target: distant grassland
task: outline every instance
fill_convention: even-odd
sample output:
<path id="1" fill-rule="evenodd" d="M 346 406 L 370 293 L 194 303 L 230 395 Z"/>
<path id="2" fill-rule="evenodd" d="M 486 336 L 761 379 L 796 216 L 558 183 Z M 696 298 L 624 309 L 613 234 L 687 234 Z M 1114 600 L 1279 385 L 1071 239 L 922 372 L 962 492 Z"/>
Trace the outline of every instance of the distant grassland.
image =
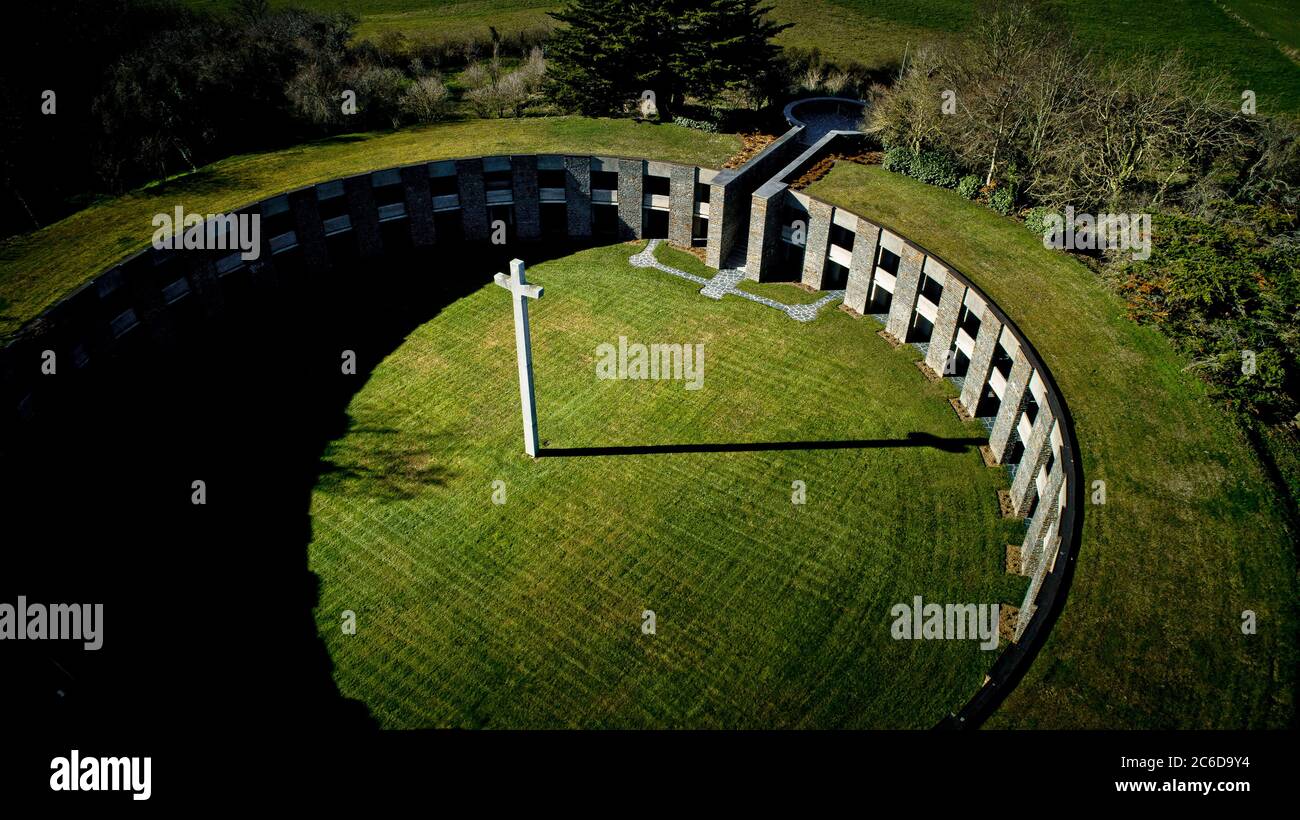
<path id="1" fill-rule="evenodd" d="M 1292 48 L 1300 49 L 1300 3 L 1295 0 L 1226 0 L 1225 5 L 1244 18 L 1254 27 Z"/>
<path id="2" fill-rule="evenodd" d="M 1256 91 L 1259 112 L 1300 112 L 1300 68 L 1274 44 L 1231 18 L 1211 0 L 1097 0 L 1086 4 L 1060 3 L 1082 47 L 1115 58 L 1145 52 L 1160 54 L 1181 50 L 1193 66 L 1208 73 L 1224 73 L 1235 86 Z M 775 19 L 796 24 L 778 38 L 784 46 L 819 49 L 827 57 L 838 62 L 856 61 L 872 68 L 897 64 L 908 50 L 962 30 L 973 14 L 974 0 L 773 0 Z M 545 12 L 562 7 L 562 3 L 536 0 L 272 0 L 275 6 L 292 5 L 329 11 L 350 10 L 360 18 L 359 37 L 372 37 L 393 29 L 412 37 L 454 38 L 496 27 L 504 32 L 555 23 Z M 1292 0 L 1228 0 L 1225 4 L 1255 27 L 1294 49 L 1300 42 L 1300 4 Z M 184 0 L 192 7 L 216 9 L 233 6 L 233 0 Z"/>

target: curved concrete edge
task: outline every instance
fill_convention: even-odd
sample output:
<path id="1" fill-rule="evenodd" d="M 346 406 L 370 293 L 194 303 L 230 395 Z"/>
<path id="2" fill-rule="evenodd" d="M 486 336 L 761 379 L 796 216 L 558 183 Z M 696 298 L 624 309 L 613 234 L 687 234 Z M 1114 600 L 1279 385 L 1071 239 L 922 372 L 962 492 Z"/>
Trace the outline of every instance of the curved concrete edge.
<path id="1" fill-rule="evenodd" d="M 741 181 L 745 206 L 760 187 L 786 194 L 810 215 L 810 241 L 803 247 L 805 282 L 827 291 L 824 270 L 837 258 L 850 269 L 844 305 L 861 313 L 872 287 L 892 287 L 886 330 L 902 343 L 920 316 L 944 331 L 949 355 L 961 347 L 956 314 L 976 308 L 981 330 L 968 344 L 972 364 L 979 363 L 978 380 L 967 376 L 961 395 L 973 412 L 984 391 L 1001 389 L 1003 398 L 991 432 L 995 461 L 1002 462 L 1024 418 L 1029 394 L 1043 396 L 1034 423 L 1048 426 L 1021 441 L 1036 449 L 1031 462 L 1039 471 L 1013 485 L 1015 507 L 1025 512 L 1039 500 L 1020 555 L 1031 580 L 1016 627 L 1016 640 L 1000 654 L 983 685 L 959 711 L 939 721 L 938 728 L 971 728 L 982 724 L 1022 678 L 1057 619 L 1070 585 L 1082 531 L 1082 465 L 1070 411 L 1044 361 L 1008 316 L 966 277 L 937 256 L 888 228 L 787 187 L 781 178 L 763 177 L 792 153 L 800 128 L 794 128 L 778 143 L 735 173 L 635 158 L 579 155 L 508 155 L 414 163 L 306 186 L 254 202 L 229 213 L 264 218 L 259 259 L 245 262 L 229 251 L 143 249 L 84 283 L 30 322 L 0 352 L 0 422 L 6 434 L 16 432 L 40 410 L 40 355 L 48 348 L 80 370 L 142 335 L 156 344 L 168 344 L 176 323 L 196 314 L 211 317 L 224 312 L 223 280 L 238 273 L 258 287 L 277 287 L 275 257 L 292 253 L 309 274 L 330 268 L 329 242 L 354 242 L 353 252 L 365 258 L 384 252 L 383 231 L 404 219 L 411 247 L 433 247 L 438 241 L 440 220 L 466 241 L 486 241 L 490 217 L 507 207 L 520 241 L 543 239 L 548 223 L 570 239 L 596 240 L 594 208 L 608 207 L 615 227 L 609 242 L 646 237 L 653 212 L 668 212 L 668 238 L 682 244 L 702 240 L 692 225 L 707 220 L 710 257 L 718 256 L 715 229 L 749 209 L 725 212 L 713 194 Z M 759 247 L 770 244 L 776 222 L 743 214 Z M 837 248 L 829 236 L 831 225 L 850 226 L 856 239 L 852 249 Z M 997 373 L 990 360 L 999 346 L 1015 360 L 1008 375 Z M 956 296 L 932 302 L 922 291 L 922 279 Z M 840 133 L 819 141 L 819 152 L 852 135 Z M 895 257 L 896 274 L 881 268 L 885 250 Z M 818 155 L 805 151 L 784 170 Z"/>

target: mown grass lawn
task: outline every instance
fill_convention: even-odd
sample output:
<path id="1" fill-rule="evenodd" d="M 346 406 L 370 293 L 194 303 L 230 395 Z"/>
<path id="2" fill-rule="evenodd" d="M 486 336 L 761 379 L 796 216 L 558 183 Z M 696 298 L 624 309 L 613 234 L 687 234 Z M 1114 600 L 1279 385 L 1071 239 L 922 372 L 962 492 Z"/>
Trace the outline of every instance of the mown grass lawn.
<path id="1" fill-rule="evenodd" d="M 491 284 L 444 309 L 380 364 L 349 406 L 351 431 L 327 449 L 323 477 L 313 496 L 310 565 L 323 584 L 317 620 L 343 695 L 365 701 L 386 727 L 928 727 L 972 695 L 995 656 L 969 641 L 894 641 L 889 607 L 918 595 L 935 602 L 1019 602 L 1025 582 L 1004 573 L 1004 544 L 1018 527 L 998 517 L 995 495 L 1005 476 L 984 466 L 974 447 L 953 453 L 924 447 L 527 458 L 523 455 L 511 311 L 506 293 Z M 546 295 L 531 307 L 541 441 L 544 448 L 866 439 L 906 440 L 909 432 L 964 439 L 984 434 L 978 424 L 959 422 L 945 401 L 952 389 L 925 382 L 908 355 L 890 350 L 867 323 L 832 309 L 808 325 L 744 300 L 706 300 L 692 283 L 626 263 L 638 246 L 626 244 L 590 250 L 529 268 Z M 609 381 L 595 378 L 596 346 L 628 342 L 705 344 L 704 388 L 688 392 L 680 381 Z M 357 612 L 357 634 L 342 634 L 340 612 Z M 641 614 L 655 611 L 658 634 L 642 635 Z M 807 484 L 807 504 L 791 503 L 795 480 Z M 506 503 L 493 505 L 494 481 L 504 481 Z"/>
<path id="2" fill-rule="evenodd" d="M 154 231 L 152 215 L 182 206 L 187 212 L 219 213 L 301 186 L 371 170 L 427 160 L 506 153 L 588 152 L 632 156 L 717 167 L 740 147 L 735 136 L 704 133 L 670 125 L 638 125 L 628 120 L 557 117 L 515 120 L 477 120 L 389 132 L 344 135 L 277 151 L 237 156 L 91 206 L 45 228 L 0 242 L 0 341 L 93 275 L 147 245 Z"/>
<path id="3" fill-rule="evenodd" d="M 947 191 L 875 168 L 840 163 L 808 193 L 880 221 L 945 258 L 974 281 L 1007 312 L 1036 347 L 1052 371 L 1074 416 L 1089 496 L 1093 480 L 1105 481 L 1106 505 L 1086 507 L 1079 560 L 1066 608 L 1029 673 L 990 723 L 1000 727 L 1280 727 L 1293 722 L 1297 629 L 1295 560 L 1275 494 L 1227 413 L 1212 405 L 1200 383 L 1157 331 L 1129 322 L 1120 301 L 1105 290 L 1090 271 L 1062 254 L 1044 249 L 1039 239 L 1020 225 Z M 1244 609 L 1258 614 L 1258 634 L 1246 637 L 1240 629 Z"/>

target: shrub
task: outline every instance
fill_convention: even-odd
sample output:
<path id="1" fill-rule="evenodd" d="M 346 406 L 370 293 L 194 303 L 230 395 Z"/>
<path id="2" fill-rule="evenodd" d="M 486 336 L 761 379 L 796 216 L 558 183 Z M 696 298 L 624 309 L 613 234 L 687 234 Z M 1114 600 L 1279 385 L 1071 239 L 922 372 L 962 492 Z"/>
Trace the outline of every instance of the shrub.
<path id="1" fill-rule="evenodd" d="M 1048 230 L 1047 217 L 1060 213 L 1056 209 L 1045 206 L 1036 206 L 1026 211 L 1024 226 L 1031 232 L 1041 236 Z"/>
<path id="2" fill-rule="evenodd" d="M 1015 204 L 1015 195 L 1014 186 L 1004 185 L 996 188 L 989 197 L 989 207 L 1001 215 L 1008 216 L 1013 212 Z"/>
<path id="3" fill-rule="evenodd" d="M 905 146 L 894 146 L 885 152 L 882 162 L 882 166 L 885 170 L 910 176 L 912 166 L 917 154 Z"/>
<path id="4" fill-rule="evenodd" d="M 401 122 L 400 100 L 406 89 L 408 81 L 402 72 L 396 69 L 373 66 L 362 66 L 352 74 L 357 96 L 359 110 L 367 123 L 376 126 L 398 128 Z"/>
<path id="5" fill-rule="evenodd" d="M 957 193 L 967 200 L 975 200 L 978 196 L 983 183 L 978 175 L 966 175 L 961 178 L 957 185 Z"/>
<path id="6" fill-rule="evenodd" d="M 955 163 L 951 155 L 940 151 L 923 151 L 915 155 L 908 174 L 927 184 L 948 188 L 956 187 L 958 183 L 958 175 Z"/>
<path id="7" fill-rule="evenodd" d="M 439 76 L 433 75 L 415 81 L 403 94 L 399 102 L 399 107 L 402 113 L 409 121 L 419 123 L 430 123 L 439 121 L 445 118 L 449 112 L 451 103 L 450 94 Z"/>

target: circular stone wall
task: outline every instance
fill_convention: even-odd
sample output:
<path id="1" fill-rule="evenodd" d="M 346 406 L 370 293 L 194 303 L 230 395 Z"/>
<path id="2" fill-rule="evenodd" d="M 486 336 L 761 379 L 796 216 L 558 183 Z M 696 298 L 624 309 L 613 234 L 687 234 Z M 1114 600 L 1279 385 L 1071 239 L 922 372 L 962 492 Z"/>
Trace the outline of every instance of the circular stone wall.
<path id="1" fill-rule="evenodd" d="M 1025 537 L 1008 551 L 1008 568 L 1029 578 L 1028 590 L 1010 626 L 1013 640 L 997 659 L 984 686 L 955 715 L 934 717 L 944 726 L 976 726 L 998 705 L 1042 645 L 1067 589 L 1082 520 L 1080 466 L 1068 408 L 1038 354 L 1005 314 L 970 281 L 934 255 L 883 226 L 760 177 L 786 160 L 779 145 L 737 173 L 632 158 L 546 155 L 475 157 L 392 168 L 309 186 L 238 209 L 234 214 L 257 218 L 262 228 L 256 260 L 226 249 L 145 250 L 102 273 L 29 324 L 1 354 L 6 438 L 23 436 L 23 428 L 59 402 L 59 392 L 39 375 L 44 352 L 51 350 L 79 371 L 92 373 L 102 360 L 125 360 L 145 349 L 165 349 L 180 335 L 275 292 L 289 295 L 342 266 L 399 249 L 433 252 L 449 243 L 485 243 L 502 234 L 511 245 L 551 238 L 598 244 L 660 236 L 680 246 L 705 245 L 710 259 L 730 259 L 746 237 L 752 278 L 765 279 L 769 258 L 794 258 L 795 277 L 811 288 L 843 293 L 843 308 L 863 321 L 878 321 L 891 344 L 916 346 L 924 356 L 921 379 L 951 378 L 961 393 L 952 403 L 955 413 L 983 419 L 989 432 L 988 461 L 1011 471 L 1010 491 L 1000 500 L 1007 515 L 1025 520 Z M 806 242 L 790 245 L 775 212 L 805 216 Z"/>

